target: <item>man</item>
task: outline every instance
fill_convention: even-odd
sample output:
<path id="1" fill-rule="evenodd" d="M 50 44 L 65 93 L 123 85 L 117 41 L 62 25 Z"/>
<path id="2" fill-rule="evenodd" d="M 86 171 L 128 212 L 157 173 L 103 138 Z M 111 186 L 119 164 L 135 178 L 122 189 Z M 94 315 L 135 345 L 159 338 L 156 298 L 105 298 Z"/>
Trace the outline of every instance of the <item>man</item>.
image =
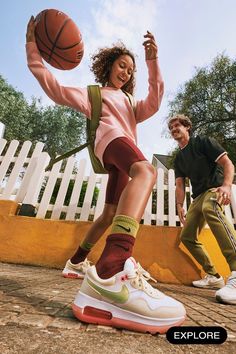
<path id="1" fill-rule="evenodd" d="M 168 126 L 172 136 L 177 142 L 180 149 L 177 154 L 175 159 L 176 195 L 177 212 L 183 227 L 180 238 L 183 243 L 206 272 L 206 276 L 202 280 L 193 281 L 194 287 L 221 289 L 216 292 L 216 299 L 221 302 L 231 304 L 236 304 L 236 233 L 233 227 L 226 218 L 223 211 L 225 205 L 229 205 L 231 198 L 231 189 L 234 173 L 234 167 L 226 152 L 214 139 L 202 136 L 190 137 L 192 125 L 190 118 L 180 114 L 172 117 L 168 122 Z M 198 241 L 198 236 L 205 223 L 208 224 L 217 241 L 222 252 L 232 272 L 225 285 L 222 276 L 219 275 L 202 244 Z M 189 178 L 192 186 L 192 193 L 193 201 L 190 206 L 186 215 L 183 206 L 185 195 L 185 178 Z"/>

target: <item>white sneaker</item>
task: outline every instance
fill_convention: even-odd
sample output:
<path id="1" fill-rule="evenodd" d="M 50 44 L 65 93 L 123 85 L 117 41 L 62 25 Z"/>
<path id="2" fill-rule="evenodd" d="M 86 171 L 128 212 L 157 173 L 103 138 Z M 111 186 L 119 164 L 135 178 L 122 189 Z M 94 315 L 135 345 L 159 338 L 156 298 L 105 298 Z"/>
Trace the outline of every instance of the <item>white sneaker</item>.
<path id="1" fill-rule="evenodd" d="M 111 326 L 142 332 L 158 333 L 165 333 L 170 327 L 180 325 L 184 322 L 186 313 L 184 307 L 181 303 L 153 288 L 145 279 L 138 267 L 134 259 L 131 257 L 126 260 L 124 270 L 120 272 L 108 279 L 101 279 L 97 274 L 95 266 L 90 267 L 87 272 L 85 278 L 72 306 L 73 314 L 80 320 L 89 323 Z"/>
<path id="2" fill-rule="evenodd" d="M 157 280 L 152 277 L 151 277 L 150 273 L 145 270 L 138 261 L 137 263 L 137 267 L 138 269 L 142 274 L 145 279 L 145 280 L 149 281 L 150 280 L 156 283 L 157 283 Z"/>
<path id="3" fill-rule="evenodd" d="M 223 277 L 218 278 L 212 275 L 208 274 L 206 274 L 206 276 L 202 279 L 195 281 L 192 282 L 192 285 L 199 288 L 215 289 L 219 289 L 223 287 L 225 285 Z"/>
<path id="4" fill-rule="evenodd" d="M 216 292 L 216 300 L 220 302 L 228 304 L 232 304 L 236 305 L 236 271 L 233 271 L 231 275 L 228 279 L 226 285 L 221 289 Z"/>
<path id="5" fill-rule="evenodd" d="M 65 266 L 62 272 L 63 277 L 68 278 L 73 278 L 84 279 L 87 270 L 91 265 L 87 258 L 84 261 L 77 264 L 72 264 L 70 260 L 67 261 Z"/>

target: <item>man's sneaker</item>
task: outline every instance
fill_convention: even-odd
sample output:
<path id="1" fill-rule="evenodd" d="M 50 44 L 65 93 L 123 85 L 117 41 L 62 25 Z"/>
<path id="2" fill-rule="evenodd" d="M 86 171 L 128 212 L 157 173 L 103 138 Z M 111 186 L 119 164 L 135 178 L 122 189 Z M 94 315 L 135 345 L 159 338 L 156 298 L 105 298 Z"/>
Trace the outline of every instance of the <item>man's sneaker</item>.
<path id="1" fill-rule="evenodd" d="M 233 271 L 231 275 L 228 279 L 226 285 L 221 289 L 216 292 L 216 300 L 223 303 L 236 305 L 236 271 Z"/>
<path id="2" fill-rule="evenodd" d="M 206 274 L 206 275 L 203 279 L 195 281 L 192 282 L 193 286 L 200 288 L 215 289 L 219 289 L 223 287 L 225 285 L 223 277 L 218 278 L 212 275 L 208 274 Z"/>
<path id="3" fill-rule="evenodd" d="M 84 261 L 77 264 L 72 264 L 70 260 L 67 261 L 65 266 L 62 272 L 63 277 L 68 278 L 74 278 L 83 279 L 85 275 L 87 270 L 90 266 L 90 262 L 86 258 Z"/>
<path id="4" fill-rule="evenodd" d="M 165 333 L 170 327 L 180 325 L 184 322 L 186 313 L 184 307 L 181 303 L 153 288 L 145 279 L 138 267 L 134 259 L 130 257 L 125 262 L 123 271 L 120 272 L 108 279 L 101 279 L 97 274 L 95 266 L 90 267 L 87 272 L 85 278 L 72 306 L 75 317 L 84 322 L 102 325 L 113 326 L 119 328 L 124 328 L 141 332 L 160 333 Z"/>

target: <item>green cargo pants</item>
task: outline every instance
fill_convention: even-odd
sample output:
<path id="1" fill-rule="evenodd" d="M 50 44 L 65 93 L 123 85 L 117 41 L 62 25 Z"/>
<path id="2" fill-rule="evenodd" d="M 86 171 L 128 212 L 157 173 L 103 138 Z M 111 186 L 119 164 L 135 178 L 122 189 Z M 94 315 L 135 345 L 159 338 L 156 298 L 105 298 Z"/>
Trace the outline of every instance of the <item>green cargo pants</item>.
<path id="1" fill-rule="evenodd" d="M 215 237 L 222 252 L 229 266 L 231 271 L 236 271 L 236 232 L 232 225 L 225 217 L 223 208 L 216 202 L 217 194 L 211 190 L 208 190 L 194 199 L 189 208 L 186 217 L 186 222 L 180 235 L 181 241 L 193 256 L 203 268 L 206 273 L 214 275 L 217 271 L 211 261 L 207 252 L 201 242 L 198 241 L 198 236 L 205 224 L 207 223 Z"/>

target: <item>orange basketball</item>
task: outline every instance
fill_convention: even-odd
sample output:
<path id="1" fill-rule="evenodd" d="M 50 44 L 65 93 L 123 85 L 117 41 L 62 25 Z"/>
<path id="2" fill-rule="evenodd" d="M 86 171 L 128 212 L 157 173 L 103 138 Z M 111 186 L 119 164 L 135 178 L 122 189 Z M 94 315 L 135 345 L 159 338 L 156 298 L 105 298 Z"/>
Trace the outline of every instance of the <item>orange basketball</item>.
<path id="1" fill-rule="evenodd" d="M 63 12 L 53 9 L 46 9 L 39 13 L 36 17 L 35 35 L 37 46 L 44 60 L 55 68 L 63 70 L 69 70 L 75 68 L 80 62 L 83 56 L 84 51 L 84 47 L 80 31 L 75 23 Z"/>

